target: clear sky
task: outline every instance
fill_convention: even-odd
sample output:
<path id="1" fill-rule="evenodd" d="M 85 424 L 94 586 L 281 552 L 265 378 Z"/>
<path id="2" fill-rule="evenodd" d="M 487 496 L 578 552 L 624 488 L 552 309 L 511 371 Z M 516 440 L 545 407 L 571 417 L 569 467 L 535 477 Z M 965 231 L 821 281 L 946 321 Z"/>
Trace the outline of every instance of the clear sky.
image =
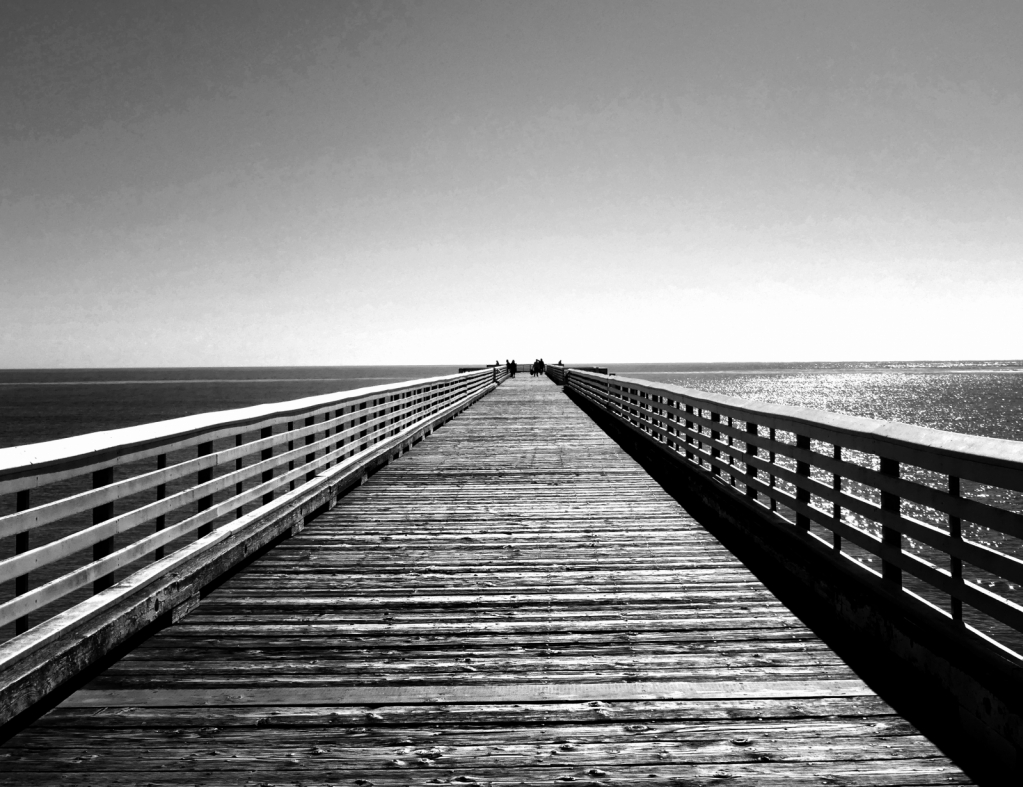
<path id="1" fill-rule="evenodd" d="M 1023 2 L 823 2 L 598 2 L 333 2 L 6 0 L 0 4 L 0 367 L 457 363 L 505 357 L 621 361 L 1023 358 Z"/>

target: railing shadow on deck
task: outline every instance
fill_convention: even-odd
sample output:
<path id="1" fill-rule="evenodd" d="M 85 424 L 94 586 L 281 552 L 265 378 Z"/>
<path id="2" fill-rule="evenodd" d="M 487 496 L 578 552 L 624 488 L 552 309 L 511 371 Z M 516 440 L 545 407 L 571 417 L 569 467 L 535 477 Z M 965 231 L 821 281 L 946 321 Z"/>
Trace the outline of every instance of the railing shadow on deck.
<path id="1" fill-rule="evenodd" d="M 205 589 L 252 554 L 284 535 L 297 532 L 318 512 L 333 506 L 339 496 L 504 381 L 508 373 L 501 367 L 196 416 L 0 450 L 0 496 L 13 498 L 13 512 L 0 517 L 0 538 L 13 540 L 13 553 L 0 560 L 0 581 L 14 592 L 0 601 L 0 630 L 12 635 L 0 644 L 0 727 L 7 728 L 71 679 L 153 626 L 173 623 L 196 606 Z"/>
<path id="2" fill-rule="evenodd" d="M 862 664 L 879 663 L 873 674 L 909 678 L 894 693 L 927 713 L 915 713 L 919 725 L 962 764 L 994 781 L 1023 771 L 1023 561 L 1023 443 L 948 432 L 800 408 L 756 402 L 668 385 L 549 366 L 546 373 L 610 432 L 655 467 L 663 483 L 704 522 L 717 524 L 715 534 L 772 573 L 800 604 L 804 600 L 838 627 Z"/>

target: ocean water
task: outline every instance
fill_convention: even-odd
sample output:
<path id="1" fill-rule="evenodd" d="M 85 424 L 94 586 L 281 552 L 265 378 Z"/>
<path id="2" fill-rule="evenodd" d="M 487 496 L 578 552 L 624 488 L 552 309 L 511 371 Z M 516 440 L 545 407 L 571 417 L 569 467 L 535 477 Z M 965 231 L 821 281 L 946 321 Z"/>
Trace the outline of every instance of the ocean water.
<path id="1" fill-rule="evenodd" d="M 947 361 L 907 363 L 725 364 L 662 365 L 610 364 L 610 371 L 622 377 L 633 377 L 753 400 L 811 408 L 950 431 L 1023 442 L 1023 361 Z M 963 480 L 962 495 L 995 507 L 1023 513 L 1023 494 Z M 964 521 L 963 536 L 968 541 L 1023 559 L 1022 540 Z M 968 607 L 964 611 L 965 621 L 1018 653 L 1023 654 L 1023 635 Z M 1023 587 L 970 565 L 964 565 L 964 577 L 1023 606 Z M 948 533 L 948 518 L 933 509 L 903 500 L 902 513 Z M 949 569 L 947 556 L 916 540 L 903 538 L 903 548 L 943 572 Z M 905 572 L 904 586 L 948 612 L 948 597 Z M 946 478 L 906 465 L 901 472 L 905 478 L 945 490 Z M 880 525 L 862 516 L 843 510 L 842 521 L 880 538 Z M 846 542 L 842 551 L 877 571 L 881 564 L 875 556 Z M 845 480 L 845 491 L 880 505 L 877 490 Z M 877 458 L 846 450 L 842 458 L 877 469 Z M 830 543 L 832 534 L 824 528 L 812 523 L 810 530 Z M 831 476 L 814 470 L 814 477 L 830 486 Z M 828 454 L 832 447 L 814 442 L 814 449 Z M 779 458 L 779 464 L 795 471 L 795 463 Z M 795 514 L 782 505 L 782 514 L 793 520 Z M 817 507 L 830 513 L 830 503 L 818 503 Z M 781 481 L 778 486 L 791 493 L 795 491 Z"/>
<path id="2" fill-rule="evenodd" d="M 38 442 L 203 413 L 448 374 L 457 372 L 457 366 L 349 366 L 335 367 L 37 370 L 0 370 L 0 448 Z M 52 542 L 91 525 L 89 514 L 80 514 L 31 532 L 33 548 Z M 92 553 L 87 549 L 31 573 L 31 583 L 34 588 L 85 564 Z M 33 490 L 33 506 L 84 491 L 90 486 L 88 475 Z M 46 607 L 47 616 L 67 608 L 89 596 L 89 588 L 83 588 Z M 153 469 L 152 460 L 123 467 L 118 477 L 126 477 Z M 154 493 L 150 490 L 123 502 L 124 510 L 148 503 Z M 166 522 L 169 527 L 187 516 L 195 507 L 189 506 L 167 514 Z M 0 516 L 14 512 L 15 495 L 0 495 Z M 0 539 L 0 560 L 13 554 L 14 538 Z M 169 464 L 193 457 L 194 450 L 169 453 Z M 182 490 L 191 480 L 185 478 L 167 485 L 168 496 Z M 0 585 L 0 603 L 13 596 L 13 582 Z M 168 553 L 195 539 L 189 534 L 168 546 Z M 14 634 L 13 625 L 0 627 L 0 643 Z M 135 534 L 115 537 L 116 547 L 125 546 Z M 116 573 L 119 579 L 147 561 L 143 560 Z M 230 489 L 214 496 L 215 503 L 230 495 Z M 231 469 L 218 468 L 215 477 Z M 258 502 L 246 506 L 246 511 L 258 506 Z"/>
<path id="3" fill-rule="evenodd" d="M 223 410 L 454 373 L 459 369 L 453 366 L 340 366 L 336 367 L 269 367 L 241 368 L 0 370 L 0 448 L 20 445 L 202 413 Z"/>
<path id="4" fill-rule="evenodd" d="M 0 371 L 0 448 L 201 413 L 457 372 L 454 366 L 367 366 L 359 367 L 315 367 Z M 793 405 L 1005 439 L 1023 440 L 1023 361 L 910 363 L 722 364 L 584 364 L 607 366 L 612 373 L 761 401 Z M 965 538 L 1023 558 L 1023 543 L 964 523 Z M 1023 513 L 1023 496 L 964 483 L 964 495 Z M 967 571 L 968 578 L 1023 605 L 1022 589 L 995 576 Z M 986 618 L 973 616 L 970 622 L 1023 653 L 1023 638 Z M 57 538 L 87 524 L 84 519 L 33 534 L 33 546 Z M 34 575 L 33 585 L 72 568 L 87 558 L 83 556 L 56 565 Z M 941 567 L 948 560 L 923 545 L 907 540 L 906 548 Z M 940 527 L 947 525 L 927 510 L 905 504 L 906 513 Z M 947 601 L 911 580 L 909 584 L 940 606 L 947 606 Z M 874 524 L 845 514 L 842 519 L 877 535 Z M 0 516 L 13 510 L 13 499 L 0 499 Z M 0 543 L 0 560 L 12 552 L 11 538 Z M 56 484 L 52 494 L 82 491 Z M 84 591 L 67 598 L 62 607 L 84 598 Z M 12 594 L 12 587 L 0 587 L 0 602 Z M 877 561 L 865 553 L 856 555 L 868 565 Z M 168 518 L 168 524 L 185 515 L 183 511 Z M 0 630 L 0 643 L 13 632 Z"/>
<path id="5" fill-rule="evenodd" d="M 760 401 L 806 407 L 951 431 L 1023 441 L 1023 361 L 929 361 L 909 362 L 777 364 L 610 364 L 611 373 Z"/>
<path id="6" fill-rule="evenodd" d="M 0 370 L 0 448 L 184 416 L 457 372 L 456 366 L 339 366 L 335 367 L 263 367 L 245 368 Z M 606 364 L 612 373 L 767 402 L 788 404 L 1005 439 L 1023 440 L 1023 361 L 934 361 L 911 363 L 706 364 Z"/>

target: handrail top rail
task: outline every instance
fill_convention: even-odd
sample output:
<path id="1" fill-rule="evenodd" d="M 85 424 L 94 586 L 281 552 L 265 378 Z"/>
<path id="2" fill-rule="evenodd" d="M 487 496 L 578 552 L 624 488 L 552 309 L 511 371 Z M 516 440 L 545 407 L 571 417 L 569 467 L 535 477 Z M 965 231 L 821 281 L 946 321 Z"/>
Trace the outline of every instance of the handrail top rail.
<path id="1" fill-rule="evenodd" d="M 752 400 L 664 383 L 654 383 L 648 380 L 611 375 L 601 375 L 572 368 L 564 371 L 603 382 L 610 381 L 647 389 L 671 397 L 685 397 L 695 402 L 726 407 L 741 417 L 748 415 L 752 421 L 764 424 L 763 415 L 864 438 L 874 439 L 897 446 L 936 453 L 954 459 L 996 465 L 1016 471 L 1023 471 L 1023 442 L 956 432 L 821 410 Z"/>
<path id="2" fill-rule="evenodd" d="M 302 413 L 320 406 L 368 398 L 385 393 L 482 375 L 482 371 L 453 374 L 371 386 L 290 400 L 219 411 L 202 413 L 131 426 L 82 434 L 48 441 L 0 448 L 0 482 L 22 477 L 27 473 L 38 474 L 53 470 L 85 466 L 188 439 L 218 428 L 230 428 L 253 424 L 275 417 Z"/>

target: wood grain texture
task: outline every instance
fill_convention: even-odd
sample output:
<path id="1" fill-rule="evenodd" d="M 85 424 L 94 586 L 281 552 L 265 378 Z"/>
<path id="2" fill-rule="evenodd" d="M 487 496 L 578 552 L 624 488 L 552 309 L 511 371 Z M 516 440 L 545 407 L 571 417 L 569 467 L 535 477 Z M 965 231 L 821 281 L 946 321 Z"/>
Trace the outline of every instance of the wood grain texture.
<path id="1" fill-rule="evenodd" d="M 517 784 L 941 785 L 969 783 L 961 771 L 869 689 L 549 380 L 519 375 L 473 406 L 203 600 L 197 609 L 113 666 L 57 709 L 0 747 L 0 784 L 306 785 Z"/>

